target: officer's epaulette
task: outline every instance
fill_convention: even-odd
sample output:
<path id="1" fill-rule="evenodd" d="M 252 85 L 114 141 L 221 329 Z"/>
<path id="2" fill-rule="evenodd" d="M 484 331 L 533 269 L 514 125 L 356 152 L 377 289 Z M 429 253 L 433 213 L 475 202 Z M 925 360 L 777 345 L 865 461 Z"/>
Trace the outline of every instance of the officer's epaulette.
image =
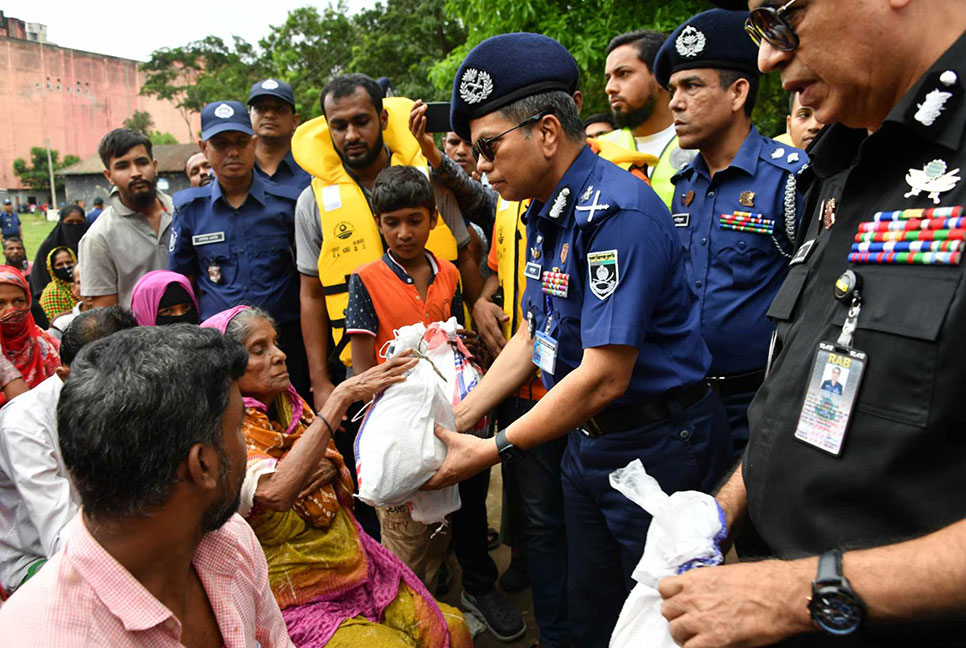
<path id="1" fill-rule="evenodd" d="M 613 198 L 613 187 L 609 185 L 606 189 L 601 186 L 595 174 L 591 174 L 584 185 L 576 195 L 574 207 L 574 215 L 577 226 L 582 229 L 594 226 L 622 209 L 617 200 Z M 641 182 L 626 172 L 621 172 L 635 182 Z"/>
<path id="2" fill-rule="evenodd" d="M 198 199 L 210 197 L 211 193 L 210 185 L 203 187 L 191 187 L 177 192 L 172 196 L 173 206 L 176 211 L 183 211 L 186 206 Z"/>
<path id="3" fill-rule="evenodd" d="M 808 154 L 804 151 L 771 139 L 766 138 L 763 143 L 760 155 L 760 159 L 765 161 L 788 172 L 799 173 L 809 160 Z"/>
<path id="4" fill-rule="evenodd" d="M 289 185 L 263 180 L 264 184 L 264 191 L 274 196 L 289 200 L 296 203 L 302 191 L 302 188 L 296 188 Z"/>

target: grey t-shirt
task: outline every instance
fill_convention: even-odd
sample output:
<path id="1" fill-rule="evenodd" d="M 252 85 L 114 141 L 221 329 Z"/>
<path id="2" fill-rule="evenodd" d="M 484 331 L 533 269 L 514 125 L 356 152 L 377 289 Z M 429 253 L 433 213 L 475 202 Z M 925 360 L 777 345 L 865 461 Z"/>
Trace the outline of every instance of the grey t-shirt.
<path id="1" fill-rule="evenodd" d="M 295 212 L 296 258 L 297 269 L 301 274 L 318 277 L 318 262 L 323 240 L 319 208 L 311 185 L 303 190 L 298 199 Z M 469 244 L 470 236 L 455 198 L 449 190 L 433 181 L 433 186 L 436 204 L 442 218 L 453 234 L 459 249 Z"/>
<path id="2" fill-rule="evenodd" d="M 164 208 L 158 232 L 154 231 L 144 215 L 129 208 L 122 203 L 116 186 L 109 197 L 110 206 L 103 211 L 79 242 L 78 262 L 81 267 L 81 291 L 84 296 L 95 297 L 117 294 L 119 305 L 126 309 L 130 308 L 132 288 L 141 277 L 149 271 L 167 269 L 171 221 L 173 212 L 172 198 L 160 191 L 156 193 Z"/>

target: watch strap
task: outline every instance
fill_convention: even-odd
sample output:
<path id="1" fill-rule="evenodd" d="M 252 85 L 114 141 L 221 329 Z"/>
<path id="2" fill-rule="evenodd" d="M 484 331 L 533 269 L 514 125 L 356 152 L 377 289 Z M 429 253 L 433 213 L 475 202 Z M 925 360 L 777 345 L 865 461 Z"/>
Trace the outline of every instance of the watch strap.
<path id="1" fill-rule="evenodd" d="M 501 455 L 507 447 L 511 446 L 510 442 L 506 439 L 506 431 L 507 430 L 503 429 L 498 431 L 494 438 L 498 451 Z"/>
<path id="2" fill-rule="evenodd" d="M 816 585 L 843 583 L 844 579 L 842 571 L 842 550 L 834 549 L 820 554 L 818 561 L 818 567 L 815 582 Z"/>

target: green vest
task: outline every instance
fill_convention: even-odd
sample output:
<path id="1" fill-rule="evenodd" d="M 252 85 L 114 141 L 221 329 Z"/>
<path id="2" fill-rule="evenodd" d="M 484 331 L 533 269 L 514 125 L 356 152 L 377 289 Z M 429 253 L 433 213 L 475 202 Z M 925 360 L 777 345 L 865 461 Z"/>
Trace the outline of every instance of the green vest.
<path id="1" fill-rule="evenodd" d="M 657 164 L 650 175 L 651 186 L 670 209 L 674 191 L 674 186 L 670 179 L 688 164 L 696 152 L 679 148 L 677 135 L 664 147 Z M 600 136 L 596 139 L 612 142 L 630 150 L 636 150 L 636 141 L 630 129 L 624 128 Z"/>

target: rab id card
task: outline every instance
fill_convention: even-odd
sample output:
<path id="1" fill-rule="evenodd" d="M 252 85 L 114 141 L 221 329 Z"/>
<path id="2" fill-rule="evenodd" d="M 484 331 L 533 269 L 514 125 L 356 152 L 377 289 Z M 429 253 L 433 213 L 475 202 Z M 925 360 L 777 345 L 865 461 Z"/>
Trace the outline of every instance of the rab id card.
<path id="1" fill-rule="evenodd" d="M 867 355 L 861 351 L 829 342 L 821 342 L 812 365 L 806 394 L 795 433 L 798 440 L 836 456 L 841 453 L 849 421 L 857 396 L 867 361 Z"/>

